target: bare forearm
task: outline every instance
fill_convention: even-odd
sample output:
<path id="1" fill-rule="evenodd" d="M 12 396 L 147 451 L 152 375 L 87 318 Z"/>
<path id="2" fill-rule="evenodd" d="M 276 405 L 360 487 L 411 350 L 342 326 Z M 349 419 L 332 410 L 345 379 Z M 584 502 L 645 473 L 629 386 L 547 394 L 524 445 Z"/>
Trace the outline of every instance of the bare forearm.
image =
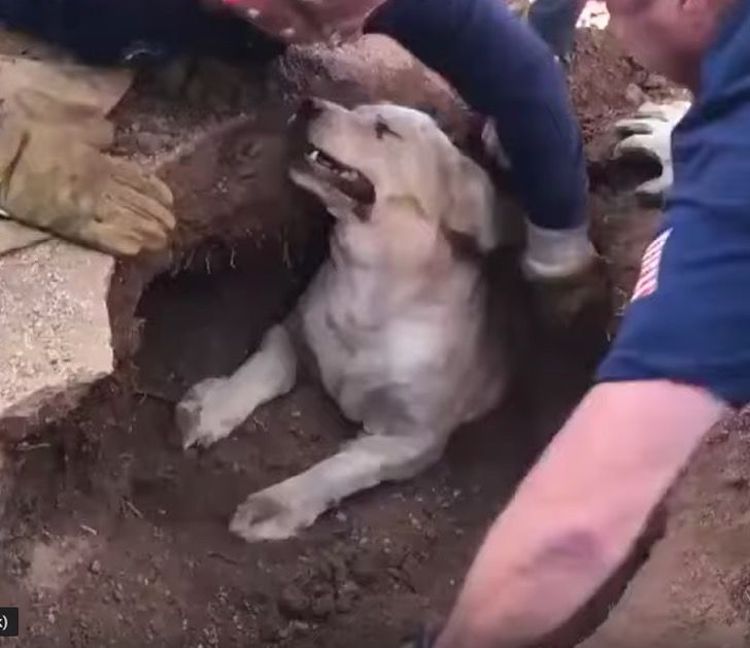
<path id="1" fill-rule="evenodd" d="M 517 495 L 492 528 L 468 576 L 466 584 L 437 648 L 503 648 L 526 646 L 552 632 L 576 612 L 623 562 L 651 513 L 685 463 L 703 435 L 721 416 L 725 408 L 706 392 L 665 382 L 599 386 L 592 391 L 518 490 Z"/>

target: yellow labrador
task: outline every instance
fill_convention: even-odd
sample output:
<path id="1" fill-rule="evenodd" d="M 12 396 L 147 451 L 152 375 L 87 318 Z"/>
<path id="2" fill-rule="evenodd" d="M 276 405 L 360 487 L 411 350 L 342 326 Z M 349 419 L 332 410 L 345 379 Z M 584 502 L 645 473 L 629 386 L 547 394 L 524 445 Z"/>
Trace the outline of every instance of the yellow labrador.
<path id="1" fill-rule="evenodd" d="M 231 434 L 257 407 L 290 391 L 294 384 L 300 348 L 311 350 L 323 385 L 349 419 L 361 423 L 361 435 L 332 456 L 304 472 L 250 496 L 237 510 L 230 530 L 249 541 L 289 538 L 343 498 L 384 481 L 409 479 L 439 459 L 451 434 L 458 426 L 484 414 L 496 404 L 507 383 L 507 364 L 502 342 L 504 332 L 489 325 L 486 310 L 486 287 L 481 268 L 482 257 L 498 244 L 501 222 L 494 188 L 483 170 L 457 149 L 429 116 L 417 111 L 392 105 L 368 105 L 352 110 L 321 101 L 310 101 L 296 118 L 306 135 L 306 153 L 290 172 L 295 183 L 320 198 L 337 221 L 330 239 L 330 255 L 288 321 L 269 330 L 256 353 L 230 377 L 205 380 L 194 387 L 177 408 L 185 447 L 208 446 Z"/>

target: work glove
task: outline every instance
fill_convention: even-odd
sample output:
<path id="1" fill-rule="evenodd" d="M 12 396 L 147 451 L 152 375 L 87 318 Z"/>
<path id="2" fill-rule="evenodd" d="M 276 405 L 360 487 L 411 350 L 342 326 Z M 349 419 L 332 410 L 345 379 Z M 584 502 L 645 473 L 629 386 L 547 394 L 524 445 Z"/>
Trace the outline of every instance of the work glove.
<path id="1" fill-rule="evenodd" d="M 22 89 L 4 101 L 0 125 L 0 213 L 22 223 L 47 231 L 74 242 L 114 255 L 134 255 L 144 250 L 158 250 L 167 245 L 169 232 L 175 227 L 171 193 L 166 185 L 131 162 L 116 159 L 101 153 L 113 143 L 114 127 L 92 106 L 62 101 L 39 90 Z"/>
<path id="2" fill-rule="evenodd" d="M 673 101 L 662 104 L 646 103 L 639 108 L 634 117 L 617 122 L 615 126 L 617 133 L 623 138 L 614 150 L 615 159 L 627 155 L 644 155 L 660 163 L 662 170 L 660 176 L 644 183 L 636 188 L 636 194 L 647 198 L 662 199 L 665 193 L 673 184 L 673 172 L 671 138 L 673 130 L 686 114 L 691 104 L 687 101 Z"/>

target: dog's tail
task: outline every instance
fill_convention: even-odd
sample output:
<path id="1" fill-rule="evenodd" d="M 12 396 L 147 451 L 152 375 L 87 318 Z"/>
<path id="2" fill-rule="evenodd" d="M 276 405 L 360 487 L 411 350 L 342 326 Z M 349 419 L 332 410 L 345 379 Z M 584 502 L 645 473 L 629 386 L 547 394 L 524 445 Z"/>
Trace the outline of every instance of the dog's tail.
<path id="1" fill-rule="evenodd" d="M 182 54 L 208 54 L 226 58 L 235 57 L 270 58 L 281 52 L 281 45 L 266 37 L 251 25 L 233 16 L 215 13 L 202 7 L 199 0 L 0 0 L 0 23 L 11 29 L 25 32 L 68 49 L 88 63 L 105 64 L 159 60 Z"/>

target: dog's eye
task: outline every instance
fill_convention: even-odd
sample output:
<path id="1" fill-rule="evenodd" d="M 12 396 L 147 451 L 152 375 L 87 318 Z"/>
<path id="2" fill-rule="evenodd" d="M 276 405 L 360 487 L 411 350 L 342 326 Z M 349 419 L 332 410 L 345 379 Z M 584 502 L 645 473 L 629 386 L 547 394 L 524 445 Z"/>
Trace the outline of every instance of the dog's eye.
<path id="1" fill-rule="evenodd" d="M 379 118 L 375 124 L 375 129 L 376 135 L 378 139 L 382 139 L 386 136 L 396 137 L 394 138 L 402 139 L 400 135 L 393 130 L 383 119 Z"/>

